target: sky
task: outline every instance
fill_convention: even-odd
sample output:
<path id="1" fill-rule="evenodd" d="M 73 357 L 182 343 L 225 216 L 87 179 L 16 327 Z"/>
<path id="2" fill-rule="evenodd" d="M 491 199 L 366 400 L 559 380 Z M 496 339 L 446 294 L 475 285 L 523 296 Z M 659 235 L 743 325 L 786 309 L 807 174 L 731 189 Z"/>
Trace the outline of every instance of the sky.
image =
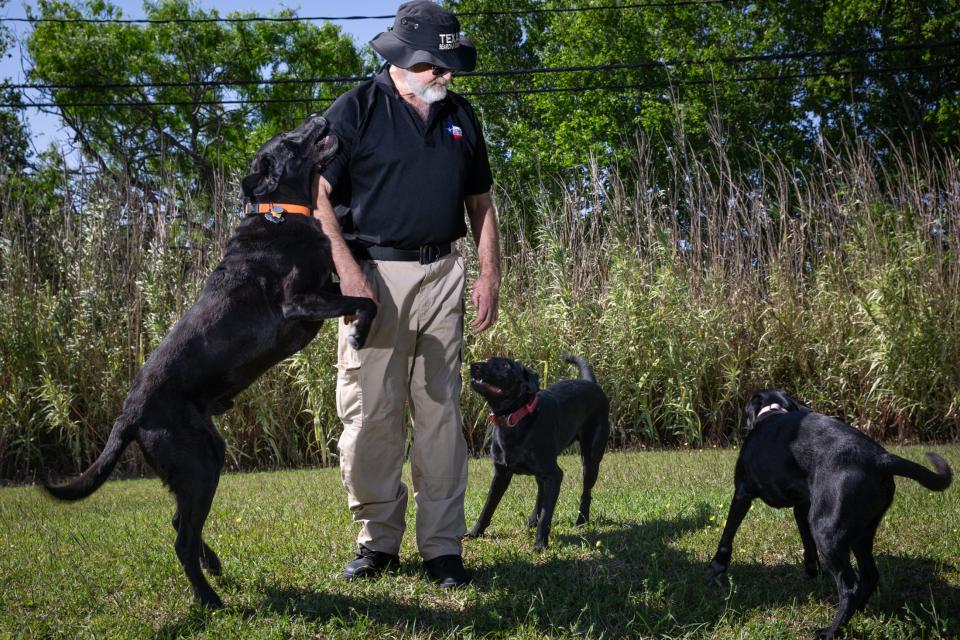
<path id="1" fill-rule="evenodd" d="M 196 0 L 197 5 L 207 10 L 216 8 L 222 16 L 232 11 L 252 12 L 261 15 L 269 15 L 285 8 L 295 9 L 300 16 L 369 16 L 392 15 L 403 0 L 323 0 L 303 5 L 295 2 L 282 1 L 265 10 L 263 0 Z M 26 109 L 23 113 L 36 152 L 47 149 L 51 143 L 59 145 L 69 139 L 69 133 L 56 117 L 40 113 L 35 109 Z M 17 42 L 0 61 L 0 78 L 9 78 L 12 83 L 28 82 L 23 71 L 24 62 L 20 50 L 20 45 L 32 27 L 27 23 L 3 23 L 17 35 Z M 392 19 L 375 20 L 348 20 L 335 22 L 360 45 L 367 43 L 371 38 L 391 25 Z M 22 18 L 26 16 L 26 8 L 36 4 L 27 0 L 11 0 L 4 6 L 0 7 L 0 18 Z M 109 0 L 112 4 L 122 9 L 123 18 L 132 19 L 144 17 L 142 0 Z"/>

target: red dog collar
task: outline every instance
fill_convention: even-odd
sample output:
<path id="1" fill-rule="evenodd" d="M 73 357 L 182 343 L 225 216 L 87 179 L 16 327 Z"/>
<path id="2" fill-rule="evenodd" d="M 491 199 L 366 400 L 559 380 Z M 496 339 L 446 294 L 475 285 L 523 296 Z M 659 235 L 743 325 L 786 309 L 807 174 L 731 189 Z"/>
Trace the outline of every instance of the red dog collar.
<path id="1" fill-rule="evenodd" d="M 490 414 L 491 421 L 497 426 L 510 428 L 515 426 L 525 417 L 534 411 L 538 403 L 539 395 L 535 394 L 529 403 L 511 414 L 504 416 L 498 416 L 494 414 Z"/>

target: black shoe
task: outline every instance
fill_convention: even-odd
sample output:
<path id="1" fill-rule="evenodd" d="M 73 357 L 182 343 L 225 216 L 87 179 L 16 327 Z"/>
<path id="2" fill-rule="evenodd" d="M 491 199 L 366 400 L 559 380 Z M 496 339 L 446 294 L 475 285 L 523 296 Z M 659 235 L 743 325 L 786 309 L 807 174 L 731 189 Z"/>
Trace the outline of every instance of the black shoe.
<path id="1" fill-rule="evenodd" d="M 399 564 L 399 556 L 369 549 L 361 544 L 356 558 L 347 565 L 342 576 L 348 580 L 374 577 L 387 570 L 396 568 Z"/>
<path id="2" fill-rule="evenodd" d="M 465 569 L 460 555 L 445 555 L 424 562 L 424 568 L 431 579 L 443 588 L 451 588 L 460 587 L 468 584 L 471 580 L 471 576 Z"/>

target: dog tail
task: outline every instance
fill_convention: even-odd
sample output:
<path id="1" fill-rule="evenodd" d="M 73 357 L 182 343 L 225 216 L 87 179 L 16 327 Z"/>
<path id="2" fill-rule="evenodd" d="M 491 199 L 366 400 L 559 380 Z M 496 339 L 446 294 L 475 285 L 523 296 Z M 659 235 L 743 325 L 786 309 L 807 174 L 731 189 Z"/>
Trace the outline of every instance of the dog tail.
<path id="1" fill-rule="evenodd" d="M 937 491 L 942 491 L 950 486 L 952 479 L 952 470 L 946 461 L 936 453 L 928 452 L 927 456 L 935 468 L 936 472 L 930 470 L 923 466 L 895 455 L 887 453 L 881 459 L 879 466 L 882 470 L 887 471 L 896 475 L 911 478 L 930 490 Z"/>
<path id="2" fill-rule="evenodd" d="M 107 480 L 123 452 L 132 440 L 127 423 L 117 420 L 100 455 L 94 463 L 77 478 L 68 484 L 55 486 L 44 482 L 44 489 L 55 498 L 66 501 L 76 501 L 87 497 L 94 492 Z"/>
<path id="3" fill-rule="evenodd" d="M 592 369 L 587 361 L 579 357 L 572 355 L 564 355 L 563 358 L 566 362 L 576 365 L 579 370 L 581 380 L 585 380 L 596 383 L 596 380 Z"/>

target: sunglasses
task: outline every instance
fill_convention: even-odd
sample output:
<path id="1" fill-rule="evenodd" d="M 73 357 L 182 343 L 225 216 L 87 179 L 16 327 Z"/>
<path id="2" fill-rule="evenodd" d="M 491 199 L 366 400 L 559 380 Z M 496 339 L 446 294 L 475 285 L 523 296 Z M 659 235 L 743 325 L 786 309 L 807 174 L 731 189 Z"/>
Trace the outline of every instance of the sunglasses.
<path id="1" fill-rule="evenodd" d="M 447 74 L 448 73 L 453 73 L 453 69 L 440 67 L 435 65 L 430 65 L 431 71 L 434 76 L 439 77 Z"/>

